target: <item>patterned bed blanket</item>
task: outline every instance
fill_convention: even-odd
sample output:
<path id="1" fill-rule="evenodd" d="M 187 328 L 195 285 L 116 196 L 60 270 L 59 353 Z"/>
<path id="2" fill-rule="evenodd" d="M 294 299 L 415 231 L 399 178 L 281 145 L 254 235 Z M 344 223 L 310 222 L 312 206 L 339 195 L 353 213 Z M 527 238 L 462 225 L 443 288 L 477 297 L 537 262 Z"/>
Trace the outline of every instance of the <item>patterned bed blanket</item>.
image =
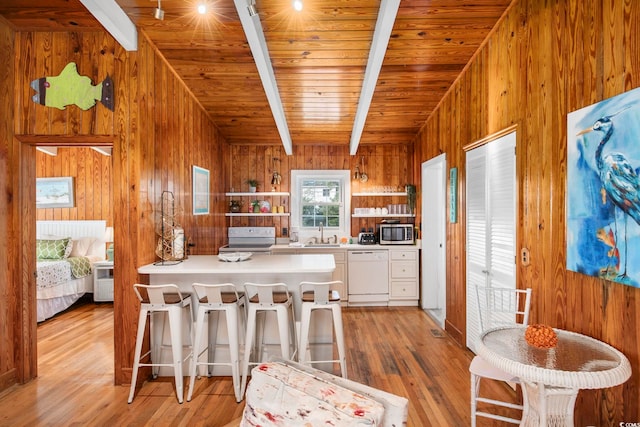
<path id="1" fill-rule="evenodd" d="M 91 273 L 91 263 L 89 259 L 85 257 L 70 257 L 63 260 L 43 260 L 37 262 L 37 287 L 41 289 L 55 286 L 74 279 L 85 277 Z"/>

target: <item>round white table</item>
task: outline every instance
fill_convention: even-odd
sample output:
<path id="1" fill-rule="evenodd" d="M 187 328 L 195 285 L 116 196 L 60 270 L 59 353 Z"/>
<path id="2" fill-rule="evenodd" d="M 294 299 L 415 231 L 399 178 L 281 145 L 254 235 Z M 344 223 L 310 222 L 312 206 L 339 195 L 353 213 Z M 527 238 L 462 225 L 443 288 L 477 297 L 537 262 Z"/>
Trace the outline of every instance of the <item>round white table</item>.
<path id="1" fill-rule="evenodd" d="M 480 336 L 476 347 L 477 353 L 489 363 L 500 369 L 521 379 L 523 384 L 523 398 L 525 406 L 521 426 L 573 426 L 573 416 L 576 397 L 579 389 L 597 389 L 611 387 L 624 383 L 631 375 L 631 367 L 628 359 L 619 351 L 607 344 L 585 335 L 558 329 L 554 329 L 558 337 L 557 347 L 550 349 L 542 349 L 529 345 L 524 338 L 526 326 L 509 326 L 489 329 Z"/>

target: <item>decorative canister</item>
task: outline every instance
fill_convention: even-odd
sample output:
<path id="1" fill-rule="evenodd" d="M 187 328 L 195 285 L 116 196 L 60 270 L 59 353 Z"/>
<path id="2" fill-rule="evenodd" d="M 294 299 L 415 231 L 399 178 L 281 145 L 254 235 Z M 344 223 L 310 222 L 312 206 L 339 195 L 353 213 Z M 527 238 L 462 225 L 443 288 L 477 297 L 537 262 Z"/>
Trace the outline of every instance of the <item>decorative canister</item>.
<path id="1" fill-rule="evenodd" d="M 229 205 L 229 212 L 233 213 L 237 213 L 240 212 L 241 208 L 241 202 L 238 200 L 230 200 Z"/>
<path id="2" fill-rule="evenodd" d="M 233 213 L 237 213 L 240 212 L 241 208 L 241 202 L 237 200 L 231 200 L 229 203 L 229 212 Z"/>

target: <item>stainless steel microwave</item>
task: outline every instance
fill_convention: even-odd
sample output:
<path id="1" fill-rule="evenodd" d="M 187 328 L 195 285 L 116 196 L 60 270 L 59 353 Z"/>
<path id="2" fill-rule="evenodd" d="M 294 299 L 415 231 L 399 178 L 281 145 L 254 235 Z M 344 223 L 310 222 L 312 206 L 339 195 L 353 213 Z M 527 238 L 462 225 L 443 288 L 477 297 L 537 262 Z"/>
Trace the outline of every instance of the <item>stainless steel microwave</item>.
<path id="1" fill-rule="evenodd" d="M 414 236 L 414 228 L 413 224 L 400 224 L 398 223 L 394 224 L 384 223 L 378 225 L 378 236 L 379 244 L 384 245 L 410 245 L 415 243 Z"/>

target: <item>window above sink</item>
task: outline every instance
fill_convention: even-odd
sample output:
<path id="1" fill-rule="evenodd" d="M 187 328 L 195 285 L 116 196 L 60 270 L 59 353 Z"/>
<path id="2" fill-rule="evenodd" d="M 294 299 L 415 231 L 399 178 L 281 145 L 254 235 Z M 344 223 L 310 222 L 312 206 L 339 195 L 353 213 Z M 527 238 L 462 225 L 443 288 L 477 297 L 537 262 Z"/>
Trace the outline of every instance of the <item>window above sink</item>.
<path id="1" fill-rule="evenodd" d="M 350 236 L 350 170 L 291 170 L 291 228 L 298 231 L 300 241 L 320 236 L 320 222 L 325 236 L 337 235 L 338 239 L 343 236 Z M 322 243 L 318 242 L 309 246 L 320 247 Z"/>

